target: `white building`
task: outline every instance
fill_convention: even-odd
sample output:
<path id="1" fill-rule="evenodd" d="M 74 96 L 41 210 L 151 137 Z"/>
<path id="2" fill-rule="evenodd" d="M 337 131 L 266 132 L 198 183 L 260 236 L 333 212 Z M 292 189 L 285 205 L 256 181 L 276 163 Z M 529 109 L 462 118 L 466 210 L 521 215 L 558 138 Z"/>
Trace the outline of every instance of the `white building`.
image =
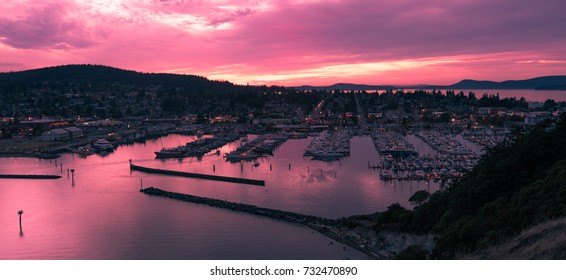
<path id="1" fill-rule="evenodd" d="M 41 141 L 64 141 L 77 138 L 83 137 L 83 130 L 79 128 L 75 127 L 68 127 L 64 128 L 53 129 L 46 131 L 41 134 Z"/>
<path id="2" fill-rule="evenodd" d="M 46 131 L 41 134 L 41 141 L 62 141 L 69 140 L 70 138 L 70 132 L 64 129 L 52 129 L 47 131 Z"/>

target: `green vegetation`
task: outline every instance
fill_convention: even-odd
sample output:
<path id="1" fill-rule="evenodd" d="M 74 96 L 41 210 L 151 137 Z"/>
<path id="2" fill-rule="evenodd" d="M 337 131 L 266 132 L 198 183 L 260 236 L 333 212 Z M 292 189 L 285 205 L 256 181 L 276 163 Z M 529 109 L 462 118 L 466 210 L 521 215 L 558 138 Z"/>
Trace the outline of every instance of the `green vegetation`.
<path id="1" fill-rule="evenodd" d="M 528 131 L 516 131 L 513 138 L 490 150 L 473 170 L 458 181 L 429 196 L 428 201 L 416 206 L 412 212 L 394 204 L 380 216 L 374 228 L 379 229 L 385 228 L 417 233 L 433 232 L 437 237 L 436 244 L 429 257 L 435 259 L 448 259 L 488 247 L 506 240 L 518 234 L 525 229 L 542 222 L 566 216 L 566 114 L 556 124 L 548 121 L 537 126 Z M 417 204 L 425 199 L 425 194 L 415 194 L 411 199 Z M 413 250 L 409 255 L 419 253 Z"/>
<path id="2" fill-rule="evenodd" d="M 404 250 L 395 256 L 395 259 L 400 260 L 426 260 L 427 258 L 427 251 L 417 246 L 412 245 L 408 247 Z"/>
<path id="3" fill-rule="evenodd" d="M 409 203 L 410 201 L 413 205 L 414 206 L 419 206 L 426 202 L 429 198 L 430 197 L 430 193 L 428 191 L 424 190 L 420 190 L 416 192 L 409 198 Z"/>
<path id="4" fill-rule="evenodd" d="M 238 85 L 225 81 L 214 81 L 194 75 L 142 73 L 97 65 L 67 65 L 16 72 L 0 73 L 0 96 L 3 101 L 0 105 L 0 116 L 51 116 L 72 117 L 76 116 L 106 118 L 137 117 L 158 117 L 191 114 L 230 115 L 243 119 L 250 113 L 256 116 L 264 114 L 265 107 L 277 107 L 289 114 L 294 114 L 297 107 L 307 113 L 328 94 L 324 92 L 305 92 L 289 88 L 260 86 Z"/>

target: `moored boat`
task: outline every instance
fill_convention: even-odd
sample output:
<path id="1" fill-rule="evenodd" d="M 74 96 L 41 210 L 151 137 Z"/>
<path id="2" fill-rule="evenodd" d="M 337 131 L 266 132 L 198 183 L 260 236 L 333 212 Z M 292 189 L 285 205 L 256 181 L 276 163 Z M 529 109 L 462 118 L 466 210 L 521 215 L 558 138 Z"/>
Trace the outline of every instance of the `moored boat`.
<path id="1" fill-rule="evenodd" d="M 101 138 L 102 139 L 98 139 L 91 144 L 91 148 L 98 152 L 106 151 L 106 152 L 115 150 L 114 149 L 114 145 L 109 142 L 108 140 Z"/>
<path id="2" fill-rule="evenodd" d="M 155 153 L 157 158 L 161 158 L 180 157 L 184 157 L 186 156 L 186 152 L 178 148 L 163 148 L 159 151 L 153 152 Z"/>
<path id="3" fill-rule="evenodd" d="M 250 160 L 255 159 L 259 156 L 257 154 L 251 153 L 246 153 L 233 152 L 225 154 L 226 160 L 231 161 Z"/>

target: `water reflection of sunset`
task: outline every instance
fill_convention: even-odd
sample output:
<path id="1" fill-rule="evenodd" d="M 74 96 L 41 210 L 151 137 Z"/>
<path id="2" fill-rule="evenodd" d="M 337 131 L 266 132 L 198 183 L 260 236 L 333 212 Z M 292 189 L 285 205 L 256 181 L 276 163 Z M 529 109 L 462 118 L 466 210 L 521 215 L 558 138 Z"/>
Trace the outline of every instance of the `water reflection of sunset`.
<path id="1" fill-rule="evenodd" d="M 0 224 L 6 225 L 13 224 L 13 230 L 18 234 L 17 217 L 12 208 L 23 209 L 25 213 L 22 242 L 26 242 L 25 249 L 9 248 L 10 256 L 17 258 L 105 258 L 109 256 L 116 258 L 134 258 L 127 253 L 136 242 L 148 243 L 139 249 L 139 253 L 153 256 L 152 251 L 162 252 L 158 245 L 146 240 L 164 238 L 170 242 L 184 238 L 180 233 L 189 231 L 192 238 L 225 244 L 232 238 L 217 236 L 215 241 L 207 237 L 219 221 L 252 225 L 264 223 L 275 224 L 282 233 L 304 237 L 301 230 L 280 223 L 229 211 L 147 197 L 139 194 L 139 188 L 153 186 L 172 191 L 277 209 L 333 218 L 382 210 L 395 201 L 407 205 L 408 197 L 415 191 L 421 189 L 435 190 L 436 186 L 405 182 L 387 183 L 380 180 L 373 170 L 366 169 L 368 160 L 373 160 L 377 155 L 370 138 L 353 138 L 351 156 L 335 162 L 314 161 L 302 154 L 310 139 L 290 139 L 274 152 L 274 156 L 258 158 L 259 166 L 255 166 L 253 161 L 230 163 L 221 155 L 236 149 L 241 143 L 234 142 L 222 147 L 220 156 L 212 152 L 200 158 L 192 157 L 177 159 L 155 159 L 154 151 L 167 146 L 173 147 L 194 140 L 188 136 L 170 135 L 159 139 L 149 140 L 142 144 L 125 145 L 104 156 L 94 155 L 83 158 L 68 153 L 55 161 L 29 158 L 0 158 L 0 168 L 8 173 L 61 174 L 62 179 L 42 181 L 26 180 L 22 181 L 4 180 L 0 192 L 0 212 L 14 215 L 0 215 Z M 265 187 L 143 173 L 129 170 L 129 158 L 139 165 L 164 169 L 266 180 Z M 67 176 L 66 169 L 75 169 L 74 186 Z M 13 238 L 7 230 L 0 237 Z M 258 237 L 239 237 L 252 242 Z M 171 254 L 162 251 L 163 257 Z M 59 170 L 63 163 L 63 173 Z M 235 235 L 246 234 L 242 231 Z"/>

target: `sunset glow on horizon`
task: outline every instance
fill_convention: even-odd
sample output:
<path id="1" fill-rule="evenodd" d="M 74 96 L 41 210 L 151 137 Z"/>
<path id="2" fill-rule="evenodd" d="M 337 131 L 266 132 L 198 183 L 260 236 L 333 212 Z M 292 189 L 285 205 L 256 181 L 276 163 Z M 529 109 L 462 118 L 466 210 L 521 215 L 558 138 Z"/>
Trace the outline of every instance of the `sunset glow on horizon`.
<path id="1" fill-rule="evenodd" d="M 239 84 L 260 84 L 289 86 L 312 85 L 328 85 L 340 82 L 349 83 L 404 85 L 427 84 L 448 85 L 464 79 L 495 80 L 524 79 L 547 75 L 566 75 L 566 69 L 566 2 L 559 0 L 444 1 L 434 0 L 415 1 L 405 0 L 310 0 L 306 1 L 262 0 L 87 0 L 49 0 L 43 1 L 8 0 L 0 2 L 0 72 L 16 71 L 67 64 L 97 64 L 144 72 L 157 72 L 200 75 L 213 80 L 225 80 Z"/>

